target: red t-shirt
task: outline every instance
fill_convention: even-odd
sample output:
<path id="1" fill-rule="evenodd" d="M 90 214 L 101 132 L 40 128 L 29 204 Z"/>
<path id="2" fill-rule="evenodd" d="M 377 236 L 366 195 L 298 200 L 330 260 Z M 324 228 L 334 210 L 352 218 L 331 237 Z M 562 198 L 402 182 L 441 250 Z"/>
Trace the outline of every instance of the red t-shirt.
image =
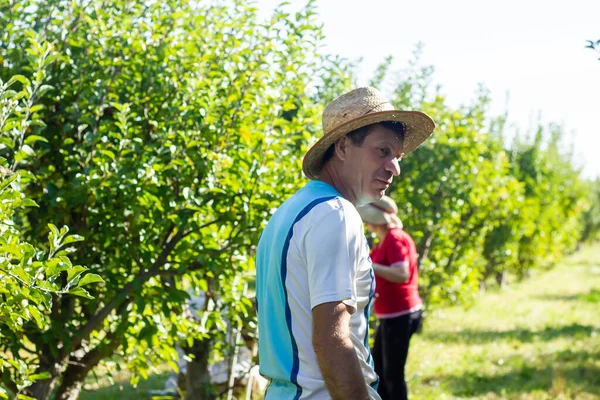
<path id="1" fill-rule="evenodd" d="M 373 249 L 371 253 L 372 262 L 386 266 L 390 266 L 396 263 L 405 261 L 409 262 L 410 279 L 404 283 L 393 283 L 376 275 L 376 297 L 374 305 L 375 314 L 379 317 L 389 318 L 402 315 L 412 311 L 418 310 L 421 306 L 422 302 L 418 292 L 418 279 L 417 256 L 416 247 L 411 237 L 400 228 L 392 228 L 388 233 L 382 242 L 378 243 Z"/>

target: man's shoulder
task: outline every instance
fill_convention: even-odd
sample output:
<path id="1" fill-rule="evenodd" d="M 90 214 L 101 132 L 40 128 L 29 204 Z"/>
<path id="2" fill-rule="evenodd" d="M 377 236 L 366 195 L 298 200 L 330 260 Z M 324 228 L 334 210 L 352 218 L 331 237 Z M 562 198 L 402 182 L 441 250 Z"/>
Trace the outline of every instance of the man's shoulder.
<path id="1" fill-rule="evenodd" d="M 352 203 L 346 199 L 334 188 L 322 182 L 316 181 L 311 181 L 285 201 L 274 213 L 267 226 L 267 230 L 273 230 L 288 229 L 294 225 L 298 229 L 321 229 L 320 226 L 327 227 L 337 221 L 362 231 L 362 221 L 358 212 Z"/>
<path id="2" fill-rule="evenodd" d="M 319 196 L 311 199 L 307 199 L 303 202 L 302 207 L 296 207 L 297 221 L 301 220 L 310 225 L 314 225 L 329 224 L 336 220 L 342 221 L 348 219 L 349 215 L 354 218 L 353 211 L 357 213 L 349 202 L 340 196 Z"/>
<path id="3" fill-rule="evenodd" d="M 354 212 L 358 214 L 353 206 L 349 201 L 342 197 L 339 192 L 329 185 L 319 181 L 310 181 L 305 186 L 300 189 L 284 202 L 279 209 L 284 213 L 289 214 L 304 214 L 311 212 L 327 213 L 336 210 L 340 212 Z"/>

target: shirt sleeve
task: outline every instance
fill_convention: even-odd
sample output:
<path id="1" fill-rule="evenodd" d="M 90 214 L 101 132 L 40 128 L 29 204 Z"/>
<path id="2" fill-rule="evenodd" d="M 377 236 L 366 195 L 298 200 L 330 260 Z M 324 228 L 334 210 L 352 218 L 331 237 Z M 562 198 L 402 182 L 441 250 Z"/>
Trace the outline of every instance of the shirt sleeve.
<path id="1" fill-rule="evenodd" d="M 390 266 L 400 262 L 407 262 L 410 260 L 409 256 L 410 248 L 409 244 L 405 238 L 400 235 L 394 234 L 390 234 L 388 238 L 386 238 L 385 247 L 386 257 L 388 261 Z"/>
<path id="2" fill-rule="evenodd" d="M 358 262 L 357 247 L 361 239 L 360 227 L 350 221 L 343 208 L 330 209 L 322 217 L 315 221 L 307 231 L 304 242 L 305 246 L 311 309 L 322 303 L 340 301 L 347 305 L 356 309 L 356 274 Z"/>

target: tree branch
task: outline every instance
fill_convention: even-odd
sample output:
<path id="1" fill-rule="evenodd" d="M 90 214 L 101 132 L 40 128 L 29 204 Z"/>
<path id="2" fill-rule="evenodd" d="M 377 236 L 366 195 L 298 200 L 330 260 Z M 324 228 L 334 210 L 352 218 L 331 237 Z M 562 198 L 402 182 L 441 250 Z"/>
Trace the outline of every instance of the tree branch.
<path id="1" fill-rule="evenodd" d="M 130 293 L 139 288 L 152 277 L 160 274 L 160 269 L 166 262 L 169 256 L 179 242 L 184 238 L 193 232 L 192 228 L 184 231 L 180 230 L 174 234 L 171 232 L 162 247 L 162 251 L 159 257 L 148 270 L 142 272 L 131 281 L 121 288 L 109 302 L 99 311 L 87 321 L 79 331 L 75 333 L 71 342 L 69 351 L 75 350 L 81 345 L 82 341 L 86 340 L 92 332 L 98 328 L 110 313 L 126 301 L 130 302 L 132 299 L 127 300 Z M 199 229 L 218 222 L 218 219 L 203 225 Z M 63 346 L 61 358 L 65 357 L 67 353 L 67 349 Z"/>

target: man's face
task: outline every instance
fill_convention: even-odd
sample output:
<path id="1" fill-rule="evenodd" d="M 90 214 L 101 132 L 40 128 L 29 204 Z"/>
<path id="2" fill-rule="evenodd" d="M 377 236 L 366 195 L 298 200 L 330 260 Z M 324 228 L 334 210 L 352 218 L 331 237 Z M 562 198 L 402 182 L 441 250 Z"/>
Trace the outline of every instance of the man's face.
<path id="1" fill-rule="evenodd" d="M 381 198 L 391 183 L 394 176 L 398 176 L 400 172 L 399 161 L 403 151 L 403 143 L 395 132 L 380 125 L 374 125 L 365 139 L 361 147 L 355 146 L 350 139 L 346 137 L 347 156 L 344 163 L 344 181 L 356 200 L 356 205 L 368 204 Z"/>

